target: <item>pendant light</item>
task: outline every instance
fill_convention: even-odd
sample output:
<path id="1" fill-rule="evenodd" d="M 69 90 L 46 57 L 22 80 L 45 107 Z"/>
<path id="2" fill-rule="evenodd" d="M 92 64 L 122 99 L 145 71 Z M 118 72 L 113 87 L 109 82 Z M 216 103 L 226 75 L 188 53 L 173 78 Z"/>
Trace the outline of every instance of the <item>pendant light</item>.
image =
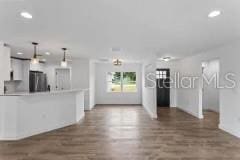
<path id="1" fill-rule="evenodd" d="M 113 64 L 116 66 L 121 66 L 122 65 L 122 61 L 119 59 L 115 59 L 117 60 L 113 60 Z"/>
<path id="2" fill-rule="evenodd" d="M 39 62 L 39 60 L 37 56 L 37 47 L 38 43 L 34 42 L 31 43 L 34 45 L 34 52 L 32 60 L 31 58 L 31 63 L 34 64 L 38 64 Z"/>
<path id="3" fill-rule="evenodd" d="M 67 67 L 66 54 L 66 52 L 67 48 L 62 48 L 63 52 L 64 50 L 63 60 L 61 62 L 61 67 Z"/>

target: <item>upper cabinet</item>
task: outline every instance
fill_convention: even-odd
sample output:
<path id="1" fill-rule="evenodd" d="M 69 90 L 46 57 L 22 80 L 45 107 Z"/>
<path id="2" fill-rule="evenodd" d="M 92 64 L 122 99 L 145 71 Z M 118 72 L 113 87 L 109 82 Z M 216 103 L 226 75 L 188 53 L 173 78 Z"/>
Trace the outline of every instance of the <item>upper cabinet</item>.
<path id="1" fill-rule="evenodd" d="M 10 57 L 11 56 L 10 53 L 10 48 L 5 46 L 4 45 L 4 44 L 0 42 L 0 75 L 1 73 L 0 77 L 1 77 L 0 79 L 4 81 L 9 80 L 10 80 L 10 78 L 9 74 L 11 70 Z"/>
<path id="2" fill-rule="evenodd" d="M 11 70 L 10 74 L 11 80 L 23 80 L 23 61 L 18 59 L 11 58 Z"/>
<path id="3" fill-rule="evenodd" d="M 10 76 L 9 74 L 11 69 L 10 64 L 10 48 L 5 46 L 3 42 L 0 42 L 0 94 L 3 94 L 4 92 L 4 81 L 9 80 L 10 80 Z"/>

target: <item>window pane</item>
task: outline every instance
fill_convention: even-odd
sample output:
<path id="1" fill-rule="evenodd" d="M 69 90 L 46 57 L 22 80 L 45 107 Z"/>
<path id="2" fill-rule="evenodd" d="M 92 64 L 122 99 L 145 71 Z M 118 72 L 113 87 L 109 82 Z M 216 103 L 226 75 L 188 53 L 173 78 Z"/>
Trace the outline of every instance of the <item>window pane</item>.
<path id="1" fill-rule="evenodd" d="M 136 72 L 123 72 L 123 82 L 134 81 L 136 81 Z"/>
<path id="2" fill-rule="evenodd" d="M 123 92 L 135 92 L 137 91 L 136 80 L 136 72 L 124 72 L 123 75 Z"/>
<path id="3" fill-rule="evenodd" d="M 156 78 L 159 79 L 160 79 L 160 75 L 156 75 Z"/>
<path id="4" fill-rule="evenodd" d="M 107 81 L 120 82 L 121 80 L 121 72 L 108 72 L 107 77 Z"/>
<path id="5" fill-rule="evenodd" d="M 136 81 L 129 81 L 125 83 L 123 83 L 123 92 L 136 92 L 137 90 Z"/>
<path id="6" fill-rule="evenodd" d="M 107 91 L 110 92 L 121 92 L 121 72 L 108 72 L 107 75 Z"/>
<path id="7" fill-rule="evenodd" d="M 121 83 L 119 82 L 108 82 L 107 88 L 108 86 L 107 91 L 110 92 L 121 92 Z"/>

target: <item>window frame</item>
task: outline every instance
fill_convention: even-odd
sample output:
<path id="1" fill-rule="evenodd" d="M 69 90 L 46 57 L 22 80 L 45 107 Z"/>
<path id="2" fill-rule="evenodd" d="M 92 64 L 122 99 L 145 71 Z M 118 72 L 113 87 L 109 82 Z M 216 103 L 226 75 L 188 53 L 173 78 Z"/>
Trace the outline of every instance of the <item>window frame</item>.
<path id="1" fill-rule="evenodd" d="M 137 93 L 138 91 L 138 83 L 137 72 L 135 71 L 108 71 L 110 72 L 106 72 L 106 89 L 107 93 Z M 136 90 L 134 91 L 124 91 L 123 88 L 124 85 L 123 80 L 123 75 L 124 73 L 128 73 L 131 72 L 135 73 L 136 77 L 136 80 L 135 81 L 131 81 L 131 82 L 135 82 L 136 84 Z M 109 73 L 113 73 L 114 72 L 120 72 L 120 86 L 121 90 L 119 91 L 113 92 L 115 91 L 109 91 L 108 87 L 109 89 L 109 86 L 108 85 L 110 81 L 111 83 L 113 82 L 108 80 L 108 75 Z"/>

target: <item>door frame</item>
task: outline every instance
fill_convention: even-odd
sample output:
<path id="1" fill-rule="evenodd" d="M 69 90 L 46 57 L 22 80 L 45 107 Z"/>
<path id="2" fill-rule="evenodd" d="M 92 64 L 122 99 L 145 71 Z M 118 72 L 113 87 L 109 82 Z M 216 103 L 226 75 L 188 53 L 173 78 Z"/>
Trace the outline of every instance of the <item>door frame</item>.
<path id="1" fill-rule="evenodd" d="M 169 83 L 171 82 L 170 78 L 171 76 L 171 69 L 169 68 L 156 68 L 155 73 L 156 75 L 156 71 L 161 70 L 165 70 L 169 71 Z M 159 106 L 158 105 L 158 93 L 157 92 L 158 92 L 157 77 L 158 76 L 155 76 L 156 80 L 156 99 L 157 108 L 161 107 Z M 171 107 L 171 84 L 169 84 L 169 105 L 164 107 L 169 108 Z"/>
<path id="2" fill-rule="evenodd" d="M 54 69 L 54 90 L 58 90 L 56 88 L 57 82 L 56 71 L 59 70 L 65 70 L 63 69 L 69 70 L 70 74 L 70 90 L 72 87 L 72 68 L 70 67 L 64 67 L 66 68 L 61 67 L 57 67 L 55 68 Z"/>

